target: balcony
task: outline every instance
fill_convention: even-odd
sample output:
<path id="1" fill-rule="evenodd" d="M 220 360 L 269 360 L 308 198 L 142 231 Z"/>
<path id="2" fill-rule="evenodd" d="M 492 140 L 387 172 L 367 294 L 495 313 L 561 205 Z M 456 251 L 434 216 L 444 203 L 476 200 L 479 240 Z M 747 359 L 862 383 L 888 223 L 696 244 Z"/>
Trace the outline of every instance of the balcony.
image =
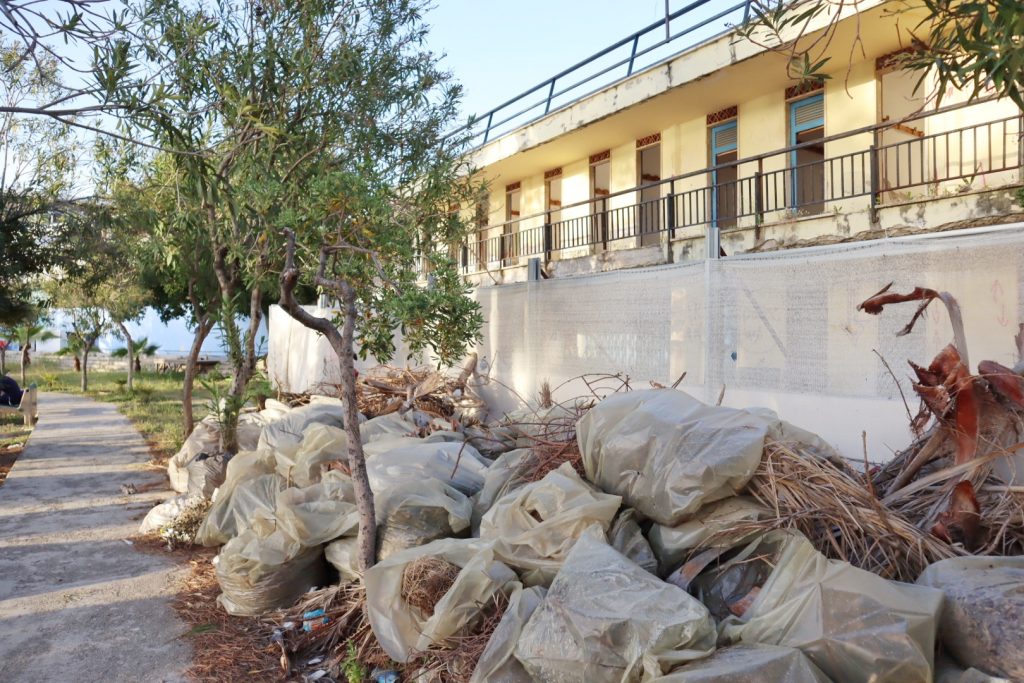
<path id="1" fill-rule="evenodd" d="M 991 101 L 946 107 L 903 119 L 849 131 L 632 188 L 482 228 L 462 246 L 460 258 L 465 274 L 519 267 L 535 256 L 548 263 L 628 249 L 659 247 L 671 257 L 673 245 L 685 244 L 684 255 L 718 257 L 722 243 L 752 247 L 763 242 L 774 226 L 806 224 L 803 235 L 824 235 L 833 229 L 825 219 L 862 214 L 867 225 L 878 226 L 878 213 L 888 208 L 958 197 L 977 191 L 1020 185 L 1021 180 L 1023 116 Z"/>

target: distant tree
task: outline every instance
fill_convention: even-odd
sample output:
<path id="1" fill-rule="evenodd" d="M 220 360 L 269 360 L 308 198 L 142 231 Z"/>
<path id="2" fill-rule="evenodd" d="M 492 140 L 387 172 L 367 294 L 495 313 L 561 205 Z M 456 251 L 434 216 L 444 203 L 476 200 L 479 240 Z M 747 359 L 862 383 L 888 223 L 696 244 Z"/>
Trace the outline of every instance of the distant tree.
<path id="1" fill-rule="evenodd" d="M 19 324 L 9 329 L 11 334 L 19 345 L 21 362 L 20 379 L 23 386 L 27 385 L 27 368 L 31 363 L 30 351 L 33 343 L 40 341 L 45 341 L 56 338 L 55 334 L 48 329 L 46 318 L 38 318 L 35 322 Z"/>
<path id="2" fill-rule="evenodd" d="M 141 372 L 141 357 L 151 357 L 156 354 L 160 347 L 156 344 L 150 344 L 147 337 L 140 338 L 132 341 L 132 355 L 134 358 L 134 364 L 135 372 Z M 120 347 L 112 351 L 110 355 L 116 358 L 129 357 L 129 351 L 127 347 Z"/>
<path id="3" fill-rule="evenodd" d="M 0 34 L 0 103 L 9 105 L 6 111 L 0 107 L 0 257 L 0 323 L 30 322 L 35 310 L 31 297 L 31 280 L 53 268 L 74 269 L 81 254 L 79 232 L 84 226 L 74 219 L 77 209 L 75 170 L 80 150 L 75 139 L 64 126 L 47 119 L 31 118 L 26 120 L 9 110 L 19 103 L 50 97 L 58 97 L 62 91 L 57 81 L 57 64 L 52 60 L 26 61 L 5 37 Z"/>

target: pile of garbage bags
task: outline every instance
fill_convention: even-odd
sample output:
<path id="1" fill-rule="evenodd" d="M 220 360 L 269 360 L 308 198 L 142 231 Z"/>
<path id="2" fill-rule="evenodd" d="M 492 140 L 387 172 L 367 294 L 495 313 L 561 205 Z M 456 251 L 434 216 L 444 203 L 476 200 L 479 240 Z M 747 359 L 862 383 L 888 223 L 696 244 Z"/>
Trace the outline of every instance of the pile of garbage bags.
<path id="1" fill-rule="evenodd" d="M 363 421 L 359 426 L 377 517 L 377 563 L 363 575 L 356 560 L 358 517 L 346 464 L 347 444 L 340 405 L 329 399 L 251 419 L 264 425 L 249 449 L 228 460 L 196 542 L 222 546 L 216 562 L 222 605 L 233 614 L 256 614 L 290 605 L 303 593 L 324 583 L 363 581 L 368 618 L 378 643 L 395 662 L 412 665 L 423 652 L 453 644 L 490 618 L 491 634 L 469 680 L 481 682 L 690 683 L 709 681 L 932 681 L 938 676 L 937 646 L 977 674 L 1024 679 L 1024 631 L 1007 615 L 1024 606 L 1024 558 L 957 558 L 932 565 L 915 584 L 894 582 L 822 554 L 797 530 L 774 530 L 741 537 L 717 533 L 770 512 L 743 494 L 770 441 L 793 443 L 818 458 L 839 457 L 820 438 L 785 422 L 769 411 L 708 406 L 678 390 L 654 389 L 612 395 L 590 408 L 575 426 L 581 457 L 578 470 L 568 461 L 538 477 L 528 430 L 514 430 L 506 423 L 452 432 L 452 424 L 412 410 Z M 443 569 L 444 578 L 427 604 L 409 597 L 409 573 L 426 561 Z M 175 467 L 191 476 L 198 437 Z M 527 422 L 544 423 L 535 413 Z"/>

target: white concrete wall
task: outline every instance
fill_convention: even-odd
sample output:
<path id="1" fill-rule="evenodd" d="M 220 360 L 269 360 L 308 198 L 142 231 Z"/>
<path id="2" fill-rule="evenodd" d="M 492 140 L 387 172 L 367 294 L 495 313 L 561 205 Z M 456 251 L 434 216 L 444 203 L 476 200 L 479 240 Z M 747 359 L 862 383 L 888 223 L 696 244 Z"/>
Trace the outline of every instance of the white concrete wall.
<path id="1" fill-rule="evenodd" d="M 909 336 L 895 336 L 911 317 L 915 304 L 896 306 L 877 317 L 858 312 L 855 306 L 893 280 L 896 291 L 908 291 L 917 285 L 950 291 L 961 302 L 973 367 L 986 358 L 1011 366 L 1017 361 L 1013 336 L 1024 315 L 1024 224 L 805 249 L 480 288 L 474 293 L 484 312 L 483 342 L 478 352 L 493 381 L 486 389 L 497 410 L 506 410 L 520 397 L 532 399 L 545 379 L 554 387 L 567 382 L 555 395 L 562 400 L 589 393 L 585 384 L 572 379 L 586 373 L 628 373 L 635 388 L 647 387 L 649 380 L 669 384 L 686 371 L 681 388 L 711 403 L 725 387 L 724 404 L 739 407 L 762 405 L 776 409 L 782 417 L 822 435 L 850 458 L 862 459 L 861 432 L 867 431 L 869 458 L 880 462 L 909 443 L 908 419 L 896 383 L 873 349 L 888 361 L 915 411 L 906 360 L 925 364 L 953 337 L 942 305 L 933 304 Z M 310 390 L 330 379 L 327 344 L 289 322 L 281 311 L 273 310 L 270 322 L 270 372 L 289 391 Z"/>

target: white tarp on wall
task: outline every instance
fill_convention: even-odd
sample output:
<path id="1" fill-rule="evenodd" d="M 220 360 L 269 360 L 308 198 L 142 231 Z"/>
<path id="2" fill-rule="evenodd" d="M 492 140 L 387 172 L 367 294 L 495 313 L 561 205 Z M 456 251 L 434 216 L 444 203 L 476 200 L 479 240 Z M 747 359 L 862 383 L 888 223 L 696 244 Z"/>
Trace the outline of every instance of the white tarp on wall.
<path id="1" fill-rule="evenodd" d="M 648 387 L 648 379 L 668 385 L 686 371 L 681 388 L 711 403 L 725 386 L 724 404 L 739 407 L 762 405 L 775 409 L 782 418 L 819 433 L 849 457 L 862 458 L 861 431 L 867 430 L 870 459 L 882 461 L 909 442 L 908 419 L 895 382 L 874 350 L 888 361 L 911 402 L 907 359 L 926 364 L 952 337 L 945 309 L 936 302 L 909 336 L 895 337 L 913 314 L 915 303 L 893 308 L 876 317 L 856 311 L 856 305 L 893 280 L 893 291 L 908 291 L 918 285 L 952 292 L 962 306 L 973 370 L 980 360 L 990 359 L 1011 366 L 1017 362 L 1014 336 L 1024 308 L 1024 226 L 1018 225 L 744 256 L 477 289 L 475 296 L 482 306 L 485 321 L 479 357 L 493 380 L 487 398 L 502 397 L 497 409 L 509 409 L 518 395 L 533 398 L 544 380 L 555 386 L 586 373 L 628 373 L 635 387 Z M 336 363 L 327 344 L 276 308 L 271 311 L 269 367 L 272 379 L 289 391 L 308 391 L 336 381 Z M 556 400 L 587 393 L 586 386 L 576 381 L 558 391 Z"/>

